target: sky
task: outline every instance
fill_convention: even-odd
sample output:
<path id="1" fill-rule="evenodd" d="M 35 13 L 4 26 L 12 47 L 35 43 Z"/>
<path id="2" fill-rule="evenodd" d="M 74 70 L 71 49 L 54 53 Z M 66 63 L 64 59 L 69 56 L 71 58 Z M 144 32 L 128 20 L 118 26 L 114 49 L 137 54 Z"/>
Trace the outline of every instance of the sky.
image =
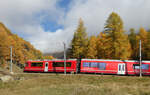
<path id="1" fill-rule="evenodd" d="M 79 18 L 82 18 L 84 22 L 88 35 L 97 35 L 102 31 L 103 31 L 105 23 L 108 17 L 111 13 L 111 12 L 115 12 L 119 15 L 120 15 L 124 23 L 124 29 L 128 32 L 130 28 L 134 28 L 138 31 L 139 27 L 143 27 L 146 29 L 150 29 L 150 0 L 0 0 L 0 22 L 4 23 L 13 33 L 17 34 L 21 37 L 28 41 L 36 48 L 42 51 L 43 53 L 58 52 L 63 50 L 63 45 L 64 41 L 69 47 L 70 42 L 77 27 L 78 26 Z"/>

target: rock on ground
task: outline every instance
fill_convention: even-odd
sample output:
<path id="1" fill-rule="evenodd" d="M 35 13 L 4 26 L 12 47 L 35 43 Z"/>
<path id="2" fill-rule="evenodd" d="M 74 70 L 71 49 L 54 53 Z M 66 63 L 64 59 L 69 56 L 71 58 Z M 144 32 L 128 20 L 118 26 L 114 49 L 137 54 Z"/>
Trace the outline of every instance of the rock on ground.
<path id="1" fill-rule="evenodd" d="M 0 77 L 0 79 L 2 82 L 6 82 L 13 81 L 15 79 L 13 77 L 9 75 L 5 75 L 5 76 Z"/>

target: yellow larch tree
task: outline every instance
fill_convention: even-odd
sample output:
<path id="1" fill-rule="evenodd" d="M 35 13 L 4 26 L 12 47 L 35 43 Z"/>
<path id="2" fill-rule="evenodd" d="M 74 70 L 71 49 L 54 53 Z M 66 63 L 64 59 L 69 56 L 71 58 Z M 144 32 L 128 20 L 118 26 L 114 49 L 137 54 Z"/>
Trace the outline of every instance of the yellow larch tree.
<path id="1" fill-rule="evenodd" d="M 91 36 L 88 43 L 87 49 L 86 58 L 94 59 L 98 58 L 97 55 L 98 51 L 97 50 L 97 37 L 95 36 Z"/>

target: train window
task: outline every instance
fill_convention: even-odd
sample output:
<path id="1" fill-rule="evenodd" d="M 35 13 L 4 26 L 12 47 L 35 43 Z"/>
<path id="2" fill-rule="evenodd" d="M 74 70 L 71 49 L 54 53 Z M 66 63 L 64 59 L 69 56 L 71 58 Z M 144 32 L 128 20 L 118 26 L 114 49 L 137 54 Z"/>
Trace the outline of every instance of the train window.
<path id="1" fill-rule="evenodd" d="M 31 67 L 43 67 L 43 62 L 33 62 L 32 64 L 31 62 Z"/>
<path id="2" fill-rule="evenodd" d="M 124 66 L 126 65 L 122 65 L 122 70 L 123 72 L 125 67 Z"/>
<path id="3" fill-rule="evenodd" d="M 90 62 L 83 62 L 83 67 L 90 67 Z"/>
<path id="4" fill-rule="evenodd" d="M 138 64 L 133 64 L 133 68 L 136 69 L 140 69 L 140 65 Z"/>
<path id="5" fill-rule="evenodd" d="M 106 68 L 106 63 L 99 63 L 99 69 L 101 70 L 105 70 Z"/>
<path id="6" fill-rule="evenodd" d="M 142 64 L 141 68 L 145 70 L 148 70 L 149 68 L 149 64 Z M 136 69 L 140 69 L 140 64 L 133 64 L 133 68 Z"/>
<path id="7" fill-rule="evenodd" d="M 148 70 L 149 68 L 149 64 L 142 64 L 142 69 Z"/>
<path id="8" fill-rule="evenodd" d="M 119 65 L 119 71 L 121 71 L 121 65 Z"/>
<path id="9" fill-rule="evenodd" d="M 45 67 L 48 67 L 48 64 L 46 64 Z"/>
<path id="10" fill-rule="evenodd" d="M 53 67 L 64 67 L 64 62 L 53 62 Z M 71 62 L 66 62 L 66 67 L 71 67 Z"/>
<path id="11" fill-rule="evenodd" d="M 98 63 L 94 62 L 91 62 L 91 67 L 98 67 Z"/>

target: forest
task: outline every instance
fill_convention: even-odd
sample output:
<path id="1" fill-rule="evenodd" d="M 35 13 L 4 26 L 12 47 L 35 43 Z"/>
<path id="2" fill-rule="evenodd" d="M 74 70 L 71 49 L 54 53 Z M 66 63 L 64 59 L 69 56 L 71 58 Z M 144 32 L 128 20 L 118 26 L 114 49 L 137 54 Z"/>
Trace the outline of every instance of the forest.
<path id="1" fill-rule="evenodd" d="M 139 42 L 141 39 L 142 53 L 142 60 L 149 60 L 150 58 L 150 31 L 145 29 L 142 27 L 140 27 L 138 31 L 134 31 L 136 30 L 133 28 L 130 29 L 130 31 L 126 31 L 124 28 L 124 24 L 122 19 L 121 18 L 117 13 L 113 12 L 108 16 L 108 17 L 105 24 L 104 23 L 104 27 L 103 31 L 99 31 L 99 35 L 93 35 L 89 37 L 86 32 L 86 27 L 84 26 L 84 22 L 81 18 L 79 21 L 79 24 L 75 32 L 69 48 L 67 54 L 68 52 L 68 58 L 80 58 L 99 59 L 109 59 L 128 60 L 139 60 Z"/>
<path id="2" fill-rule="evenodd" d="M 26 60 L 33 59 L 38 59 L 42 58 L 42 53 L 38 50 L 33 47 L 28 41 L 26 41 L 18 36 L 18 35 L 11 33 L 12 32 L 3 25 L 5 24 L 0 23 L 0 66 L 4 66 L 9 64 L 6 64 L 10 62 L 10 57 L 11 59 L 10 54 L 11 50 L 10 47 L 12 47 L 12 54 L 13 58 L 12 56 L 13 63 L 18 64 L 24 64 Z"/>

